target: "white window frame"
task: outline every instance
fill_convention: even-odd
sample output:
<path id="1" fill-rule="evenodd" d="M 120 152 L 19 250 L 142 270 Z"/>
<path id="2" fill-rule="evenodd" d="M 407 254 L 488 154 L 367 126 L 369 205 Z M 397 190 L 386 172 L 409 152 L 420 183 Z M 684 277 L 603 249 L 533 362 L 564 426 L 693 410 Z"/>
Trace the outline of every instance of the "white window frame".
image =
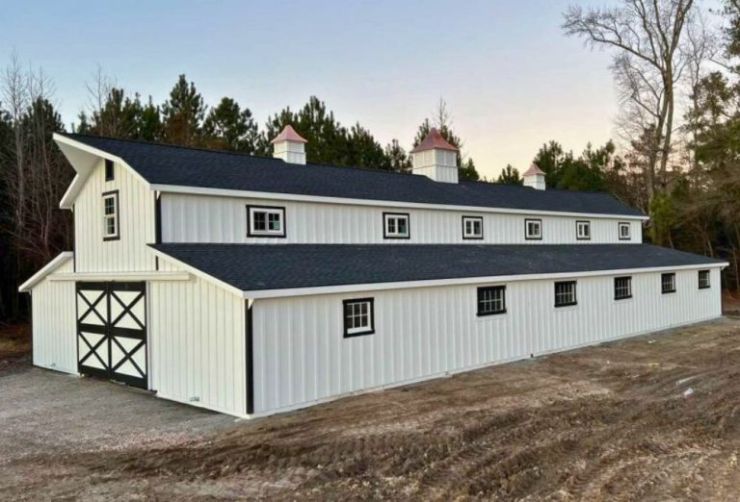
<path id="1" fill-rule="evenodd" d="M 395 213 L 383 212 L 383 235 L 384 239 L 410 239 L 410 217 L 409 213 Z M 405 232 L 399 232 L 399 221 L 405 221 Z"/>
<path id="2" fill-rule="evenodd" d="M 374 298 L 360 298 L 343 300 L 342 311 L 345 338 L 356 336 L 374 334 Z M 356 325 L 354 321 L 360 321 L 361 324 Z M 352 318 L 352 322 L 347 322 Z"/>
<path id="3" fill-rule="evenodd" d="M 483 239 L 483 217 L 475 216 L 462 216 L 463 235 L 463 239 L 468 240 L 479 240 Z M 479 228 L 479 232 L 475 232 L 476 223 Z"/>
<path id="4" fill-rule="evenodd" d="M 698 270 L 698 289 L 711 289 L 711 274 L 710 270 Z"/>
<path id="5" fill-rule="evenodd" d="M 554 283 L 554 287 L 555 307 L 558 308 L 578 305 L 577 304 L 577 281 L 571 281 L 558 281 Z M 558 291 L 558 286 L 570 286 L 567 291 Z"/>
<path id="6" fill-rule="evenodd" d="M 543 224 L 541 219 L 533 219 L 529 218 L 525 220 L 525 240 L 542 240 L 543 232 Z M 539 231 L 530 233 L 530 223 L 536 225 L 532 228 L 535 228 Z"/>
<path id="7" fill-rule="evenodd" d="M 274 206 L 247 206 L 248 231 L 247 234 L 248 237 L 265 237 L 284 238 L 286 235 L 285 208 Z M 266 229 L 255 229 L 255 214 L 265 214 L 265 221 L 269 227 L 269 217 L 277 215 L 279 218 L 280 228 L 276 230 Z"/>
<path id="8" fill-rule="evenodd" d="M 577 220 L 576 223 L 576 236 L 577 240 L 591 240 L 591 222 L 587 220 Z"/>
<path id="9" fill-rule="evenodd" d="M 631 224 L 628 222 L 618 222 L 618 236 L 619 240 L 631 240 Z M 623 232 L 623 229 L 626 229 L 626 232 Z"/>
<path id="10" fill-rule="evenodd" d="M 103 240 L 105 241 L 116 240 L 120 238 L 120 225 L 119 192 L 115 191 L 106 192 L 102 194 L 103 204 Z M 106 211 L 106 204 L 108 200 L 113 200 L 113 212 L 109 214 Z M 113 221 L 114 231 L 109 233 L 109 222 Z"/>
<path id="11" fill-rule="evenodd" d="M 619 300 L 624 300 L 632 298 L 632 276 L 621 276 L 614 278 L 614 299 L 618 301 Z M 619 281 L 626 281 L 626 287 L 620 287 Z"/>

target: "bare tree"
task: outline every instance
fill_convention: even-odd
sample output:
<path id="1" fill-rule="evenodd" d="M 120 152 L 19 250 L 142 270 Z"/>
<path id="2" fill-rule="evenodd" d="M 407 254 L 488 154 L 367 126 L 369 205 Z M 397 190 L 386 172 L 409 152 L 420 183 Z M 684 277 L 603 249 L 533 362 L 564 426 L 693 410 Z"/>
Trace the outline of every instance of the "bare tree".
<path id="1" fill-rule="evenodd" d="M 681 48 L 687 33 L 687 25 L 691 23 L 691 15 L 695 0 L 622 0 L 621 7 L 584 10 L 577 6 L 570 7 L 564 16 L 563 28 L 566 34 L 583 38 L 588 46 L 608 48 L 616 51 L 612 68 L 614 72 L 628 119 L 636 122 L 636 127 L 644 133 L 648 132 L 654 136 L 649 143 L 652 149 L 646 166 L 649 198 L 653 199 L 656 189 L 656 171 L 665 180 L 667 164 L 671 153 L 676 109 L 676 87 L 688 62 L 688 57 Z"/>

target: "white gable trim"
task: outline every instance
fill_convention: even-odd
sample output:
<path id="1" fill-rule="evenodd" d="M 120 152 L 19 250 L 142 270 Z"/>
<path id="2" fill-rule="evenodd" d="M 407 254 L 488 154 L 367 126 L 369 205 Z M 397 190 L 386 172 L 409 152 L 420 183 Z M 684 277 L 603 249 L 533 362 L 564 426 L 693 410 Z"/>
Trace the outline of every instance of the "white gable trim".
<path id="1" fill-rule="evenodd" d="M 209 282 L 223 288 L 228 291 L 240 297 L 245 298 L 244 292 L 237 288 L 208 274 L 173 257 L 156 249 L 150 247 L 149 249 L 157 256 L 192 274 L 193 275 Z"/>
<path id="2" fill-rule="evenodd" d="M 69 251 L 61 253 L 36 273 L 33 275 L 18 288 L 18 291 L 22 293 L 29 292 L 33 289 L 33 287 L 41 281 L 48 275 L 73 258 L 73 252 Z"/>
<path id="3" fill-rule="evenodd" d="M 60 202 L 60 208 L 65 209 L 71 209 L 76 199 L 88 178 L 97 164 L 98 159 L 104 159 L 111 160 L 118 165 L 120 165 L 127 169 L 140 181 L 146 186 L 151 188 L 149 182 L 144 178 L 134 169 L 119 157 L 108 153 L 57 133 L 53 133 L 53 138 L 65 156 L 77 173 L 72 182 L 63 196 Z"/>
<path id="4" fill-rule="evenodd" d="M 160 192 L 169 193 L 204 195 L 222 197 L 243 198 L 336 204 L 384 207 L 431 209 L 467 212 L 491 213 L 580 217 L 645 221 L 650 218 L 647 216 L 592 213 L 564 212 L 541 210 L 515 209 L 479 206 L 470 206 L 420 203 L 396 201 L 346 198 L 294 194 L 198 187 L 176 185 L 152 184 L 151 188 Z"/>

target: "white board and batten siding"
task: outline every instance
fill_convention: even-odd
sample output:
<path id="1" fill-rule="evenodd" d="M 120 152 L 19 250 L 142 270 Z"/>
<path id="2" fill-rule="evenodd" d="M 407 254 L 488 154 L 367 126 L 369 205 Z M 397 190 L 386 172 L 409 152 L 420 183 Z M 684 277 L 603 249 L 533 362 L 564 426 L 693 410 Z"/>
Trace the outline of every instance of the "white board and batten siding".
<path id="1" fill-rule="evenodd" d="M 621 217 L 591 217 L 532 215 L 452 210 L 381 207 L 357 205 L 252 199 L 167 193 L 163 193 L 161 201 L 162 241 L 184 243 L 279 243 L 335 244 L 424 243 L 446 244 L 455 243 L 485 244 L 642 243 L 641 219 Z M 248 205 L 285 207 L 286 238 L 269 238 L 247 237 L 247 216 L 246 209 Z M 410 217 L 410 239 L 383 239 L 383 212 L 409 213 Z M 464 216 L 483 216 L 484 227 L 482 240 L 463 240 L 462 235 L 462 218 Z M 525 240 L 524 218 L 542 219 L 544 237 L 540 240 Z M 576 221 L 590 220 L 592 237 L 590 241 L 576 240 Z M 631 226 L 631 241 L 619 240 L 618 222 L 629 222 Z"/>
<path id="2" fill-rule="evenodd" d="M 506 314 L 477 317 L 477 286 L 454 286 L 366 292 L 255 300 L 253 310 L 253 321 L 255 414 L 267 414 L 303 406 L 349 393 L 421 380 L 474 368 L 602 342 L 715 318 L 721 315 L 719 268 L 712 268 L 710 289 L 698 290 L 697 270 L 676 271 L 677 292 L 661 294 L 661 274 L 655 272 L 632 275 L 632 299 L 614 301 L 614 276 L 577 278 L 577 306 L 554 308 L 554 280 L 524 280 L 506 284 Z M 342 299 L 374 297 L 375 334 L 343 338 Z"/>
<path id="3" fill-rule="evenodd" d="M 32 345 L 33 365 L 62 372 L 77 374 L 76 308 L 75 303 L 75 283 L 70 281 L 52 281 L 47 277 L 34 286 L 31 297 L 32 305 L 32 326 L 33 330 Z M 70 259 L 56 270 L 60 273 L 72 273 L 73 263 Z"/>
<path id="4" fill-rule="evenodd" d="M 243 417 L 246 413 L 246 377 L 245 360 L 246 318 L 244 298 L 201 278 L 193 277 L 189 281 L 149 282 L 148 287 L 150 387 L 160 397 Z M 177 267 L 171 265 L 165 260 L 160 260 L 160 271 L 178 271 Z"/>
<path id="5" fill-rule="evenodd" d="M 155 259 L 146 244 L 155 242 L 156 225 L 154 195 L 147 185 L 121 164 L 114 164 L 114 180 L 105 181 L 105 172 L 104 161 L 100 159 L 79 194 L 74 205 L 75 231 L 75 256 L 77 272 L 124 272 L 151 271 L 155 269 Z M 103 211 L 103 192 L 118 191 L 119 205 L 119 239 L 105 241 L 103 233 L 104 226 Z"/>

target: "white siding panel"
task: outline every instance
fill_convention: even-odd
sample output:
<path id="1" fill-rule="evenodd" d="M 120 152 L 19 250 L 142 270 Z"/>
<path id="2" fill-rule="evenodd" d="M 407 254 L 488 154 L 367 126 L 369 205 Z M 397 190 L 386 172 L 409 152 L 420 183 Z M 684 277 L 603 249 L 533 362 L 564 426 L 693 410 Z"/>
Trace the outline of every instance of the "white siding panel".
<path id="1" fill-rule="evenodd" d="M 77 374 L 76 320 L 75 289 L 75 282 L 65 282 L 50 281 L 48 276 L 33 288 L 31 297 L 32 303 L 32 340 L 33 364 L 37 366 L 73 374 Z M 73 263 L 69 261 L 57 269 L 57 272 L 72 272 Z"/>
<path id="2" fill-rule="evenodd" d="M 242 416 L 246 413 L 245 331 L 245 301 L 232 293 L 200 278 L 194 278 L 188 281 L 150 282 L 148 286 L 149 308 L 150 386 L 161 397 L 227 413 Z M 176 268 L 161 259 L 160 270 L 176 270 Z"/>
<path id="3" fill-rule="evenodd" d="M 293 408 L 351 392 L 408 382 L 482 366 L 615 339 L 719 317 L 721 313 L 719 270 L 713 269 L 711 289 L 698 290 L 697 270 L 677 271 L 677 293 L 661 295 L 660 273 L 645 273 L 632 275 L 633 299 L 614 301 L 613 276 L 581 278 L 577 283 L 578 306 L 554 308 L 554 281 L 522 281 L 507 284 L 507 314 L 486 317 L 476 317 L 476 286 L 460 286 L 378 291 L 348 295 L 330 295 L 258 300 L 254 303 L 255 412 L 262 414 Z M 342 300 L 353 297 L 375 297 L 375 334 L 343 339 Z"/>
<path id="4" fill-rule="evenodd" d="M 438 210 L 370 207 L 334 204 L 233 198 L 165 193 L 162 197 L 162 242 L 259 243 L 353 243 L 357 244 L 378 243 L 496 243 L 521 243 L 542 244 L 565 243 L 642 243 L 641 221 L 632 219 L 632 241 L 618 240 L 618 222 L 630 220 L 615 218 L 582 218 L 559 216 L 542 216 L 543 240 L 524 240 L 524 220 L 535 216 Z M 246 205 L 283 206 L 286 211 L 286 238 L 264 238 L 247 237 Z M 410 239 L 383 239 L 383 212 L 410 213 Z M 462 215 L 482 216 L 484 220 L 484 240 L 463 240 L 462 235 Z M 591 222 L 592 240 L 579 242 L 576 237 L 576 220 L 587 220 Z"/>
<path id="5" fill-rule="evenodd" d="M 75 249 L 77 272 L 136 271 L 154 271 L 154 258 L 146 244 L 155 242 L 155 213 L 154 194 L 147 186 L 121 165 L 115 164 L 115 180 L 105 181 L 104 161 L 101 159 L 82 189 L 74 204 L 75 232 Z M 120 240 L 103 241 L 103 206 L 102 193 L 115 190 L 119 191 L 119 228 Z"/>

